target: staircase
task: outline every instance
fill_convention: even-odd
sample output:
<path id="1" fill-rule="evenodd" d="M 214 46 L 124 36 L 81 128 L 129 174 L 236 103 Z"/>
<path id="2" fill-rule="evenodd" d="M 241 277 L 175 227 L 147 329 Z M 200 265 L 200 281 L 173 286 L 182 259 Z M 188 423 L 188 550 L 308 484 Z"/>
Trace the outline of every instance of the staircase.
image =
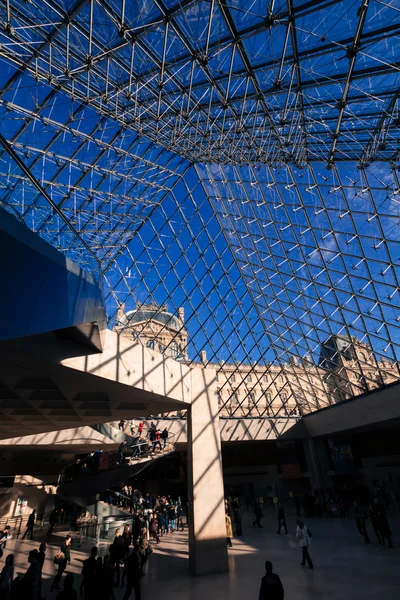
<path id="1" fill-rule="evenodd" d="M 141 454 L 139 458 L 128 458 L 126 452 L 124 464 L 118 464 L 119 456 L 117 452 L 101 452 L 97 457 L 97 464 L 93 454 L 64 468 L 59 477 L 59 484 L 57 490 L 58 495 L 80 506 L 90 506 L 98 501 L 98 495 L 110 488 L 123 482 L 139 473 L 155 461 L 174 452 L 175 448 L 173 443 L 169 440 L 165 449 L 153 453 L 149 442 L 139 443 Z"/>
<path id="2" fill-rule="evenodd" d="M 118 444 L 123 443 L 121 442 L 126 441 L 128 446 L 134 443 L 134 437 L 119 430 L 117 424 L 114 422 L 110 423 L 103 423 L 90 426 L 96 431 L 109 438 Z"/>

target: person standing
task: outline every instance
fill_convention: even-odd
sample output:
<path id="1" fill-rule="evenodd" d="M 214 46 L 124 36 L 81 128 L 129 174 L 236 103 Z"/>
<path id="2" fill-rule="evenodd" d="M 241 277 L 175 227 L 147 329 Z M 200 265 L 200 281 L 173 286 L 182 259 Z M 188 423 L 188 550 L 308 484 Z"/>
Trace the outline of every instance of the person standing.
<path id="1" fill-rule="evenodd" d="M 118 422 L 118 427 L 120 431 L 124 432 L 125 430 L 125 422 L 124 420 L 120 420 L 119 424 Z"/>
<path id="2" fill-rule="evenodd" d="M 357 529 L 364 538 L 364 543 L 370 543 L 370 542 L 366 526 L 366 521 L 367 517 L 364 509 L 359 506 L 358 502 L 354 501 L 353 504 L 353 517 L 355 521 Z"/>
<path id="3" fill-rule="evenodd" d="M 36 509 L 34 509 L 28 518 L 26 531 L 25 532 L 22 538 L 24 540 L 26 536 L 29 532 L 30 537 L 29 539 L 33 540 L 33 531 L 35 523 L 36 513 Z"/>
<path id="4" fill-rule="evenodd" d="M 253 523 L 253 527 L 257 526 L 262 529 L 261 520 L 263 517 L 263 512 L 259 503 L 258 499 L 256 499 L 254 505 L 254 510 L 255 520 Z"/>
<path id="5" fill-rule="evenodd" d="M 277 530 L 277 534 L 280 534 L 282 526 L 283 528 L 284 526 L 284 533 L 286 534 L 288 533 L 287 528 L 287 526 L 285 516 L 284 507 L 283 505 L 280 501 L 277 506 L 277 523 L 278 527 Z"/>
<path id="6" fill-rule="evenodd" d="M 309 553 L 309 546 L 311 542 L 311 536 L 309 531 L 307 527 L 300 519 L 296 519 L 296 523 L 297 527 L 296 536 L 298 538 L 299 542 L 302 552 L 302 559 L 301 566 L 305 566 L 306 561 L 309 569 L 313 569 L 313 563 Z"/>
<path id="7" fill-rule="evenodd" d="M 1 572 L 0 579 L 0 600 L 6 600 L 9 598 L 11 587 L 14 577 L 14 554 L 9 554 L 6 558 L 5 564 Z"/>
<path id="8" fill-rule="evenodd" d="M 47 532 L 47 536 L 50 537 L 52 536 L 53 531 L 54 527 L 57 522 L 57 517 L 58 515 L 57 510 L 55 507 L 50 514 L 49 519 L 49 528 Z"/>
<path id="9" fill-rule="evenodd" d="M 55 589 L 60 589 L 59 585 L 63 574 L 68 564 L 70 564 L 71 559 L 70 550 L 72 540 L 70 535 L 67 535 L 64 541 L 61 546 L 61 552 L 64 556 L 63 558 L 61 555 L 58 565 L 58 571 L 55 577 L 51 586 L 50 593 Z"/>
<path id="10" fill-rule="evenodd" d="M 135 600 L 141 600 L 141 587 L 140 585 L 141 571 L 139 555 L 139 549 L 136 544 L 133 552 L 129 555 L 128 559 L 127 570 L 127 588 L 122 600 L 128 600 L 130 597 L 133 589 L 135 593 Z"/>
<path id="11" fill-rule="evenodd" d="M 225 517 L 226 529 L 227 547 L 232 547 L 232 539 L 233 535 L 232 528 L 231 519 L 227 512 L 226 511 Z"/>
<path id="12" fill-rule="evenodd" d="M 142 433 L 144 428 L 144 423 L 145 422 L 141 421 L 138 427 L 138 433 L 140 437 Z"/>
<path id="13" fill-rule="evenodd" d="M 282 583 L 279 576 L 273 572 L 273 564 L 269 561 L 265 561 L 265 569 L 266 573 L 261 581 L 261 585 L 259 595 L 259 600 L 284 600 L 284 591 Z"/>
<path id="14" fill-rule="evenodd" d="M 120 567 L 126 553 L 126 547 L 124 538 L 122 537 L 120 529 L 117 529 L 115 533 L 115 539 L 114 537 L 113 547 L 115 558 L 115 571 L 116 575 L 115 586 L 118 587 L 120 582 Z"/>

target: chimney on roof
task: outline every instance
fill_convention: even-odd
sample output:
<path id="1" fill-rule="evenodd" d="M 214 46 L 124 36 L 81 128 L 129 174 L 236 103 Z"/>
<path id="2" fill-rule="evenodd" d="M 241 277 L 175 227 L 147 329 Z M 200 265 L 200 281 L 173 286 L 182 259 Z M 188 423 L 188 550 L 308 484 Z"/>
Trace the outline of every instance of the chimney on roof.
<path id="1" fill-rule="evenodd" d="M 205 349 L 204 351 L 203 349 L 200 353 L 200 358 L 201 362 L 205 365 L 207 361 L 207 357 Z"/>
<path id="2" fill-rule="evenodd" d="M 121 324 L 122 320 L 125 315 L 125 304 L 123 303 L 119 303 L 118 309 L 117 312 L 117 325 Z"/>
<path id="3" fill-rule="evenodd" d="M 184 323 L 184 309 L 185 308 L 181 307 L 179 308 L 178 309 L 178 316 L 182 323 Z"/>

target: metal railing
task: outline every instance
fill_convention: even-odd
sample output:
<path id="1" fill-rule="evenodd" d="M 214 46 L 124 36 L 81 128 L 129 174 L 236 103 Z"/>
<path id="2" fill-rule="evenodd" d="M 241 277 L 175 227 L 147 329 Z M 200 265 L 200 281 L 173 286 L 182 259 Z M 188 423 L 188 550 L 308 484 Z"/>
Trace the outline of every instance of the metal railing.
<path id="1" fill-rule="evenodd" d="M 117 469 L 121 466 L 120 462 L 120 451 L 100 452 L 93 452 L 87 456 L 65 466 L 60 473 L 58 480 L 58 485 L 70 481 L 74 481 L 101 472 L 113 469 Z M 156 440 L 152 441 L 148 440 L 143 440 L 131 445 L 127 445 L 123 450 L 124 458 L 124 464 L 127 464 L 125 459 L 129 458 L 129 462 L 146 458 L 167 454 L 174 450 L 174 443 L 171 438 L 175 438 L 175 434 L 169 432 L 169 436 L 164 445 L 164 439 Z"/>
<path id="2" fill-rule="evenodd" d="M 27 524 L 31 511 L 27 512 L 29 513 L 23 515 L 11 517 L 4 517 L 6 516 L 0 518 L 0 530 L 4 532 L 4 528 L 8 525 L 10 528 L 9 534 L 10 538 L 14 539 L 18 539 L 26 530 Z M 35 529 L 42 528 L 49 525 L 49 519 L 51 512 L 37 513 L 34 527 Z"/>

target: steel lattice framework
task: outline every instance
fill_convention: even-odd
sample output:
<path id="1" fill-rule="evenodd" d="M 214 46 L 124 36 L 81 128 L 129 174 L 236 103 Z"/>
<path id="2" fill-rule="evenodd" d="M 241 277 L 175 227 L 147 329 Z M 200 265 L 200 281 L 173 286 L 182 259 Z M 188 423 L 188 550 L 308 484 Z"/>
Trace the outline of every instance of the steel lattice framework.
<path id="1" fill-rule="evenodd" d="M 1 121 L 0 204 L 85 268 L 103 279 L 111 328 L 117 324 L 117 308 L 133 309 L 137 303 L 167 304 L 172 313 L 185 306 L 189 360 L 197 360 L 202 349 L 224 375 L 220 383 L 221 407 L 234 415 L 291 417 L 399 378 L 400 339 L 399 330 L 400 187 L 399 178 L 400 122 L 400 7 L 397 0 L 323 0 L 319 1 L 167 0 L 0 0 Z M 235 371 L 240 379 L 233 385 Z"/>

